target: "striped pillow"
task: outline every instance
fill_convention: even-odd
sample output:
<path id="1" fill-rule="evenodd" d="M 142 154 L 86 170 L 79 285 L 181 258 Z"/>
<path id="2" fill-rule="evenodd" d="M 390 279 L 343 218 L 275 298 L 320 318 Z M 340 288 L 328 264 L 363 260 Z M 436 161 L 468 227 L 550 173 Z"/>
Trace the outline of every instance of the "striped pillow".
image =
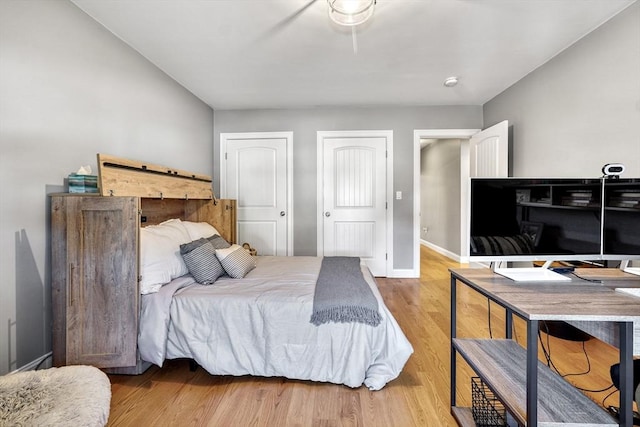
<path id="1" fill-rule="evenodd" d="M 471 255 L 483 254 L 484 255 L 512 255 L 529 254 L 533 253 L 533 241 L 528 235 L 515 235 L 513 236 L 472 236 L 471 241 Z"/>
<path id="2" fill-rule="evenodd" d="M 255 268 L 256 264 L 255 257 L 251 256 L 248 251 L 235 243 L 228 248 L 216 250 L 216 255 L 221 264 L 228 275 L 233 278 L 242 278 L 249 272 Z"/>
<path id="3" fill-rule="evenodd" d="M 220 277 L 226 273 L 216 255 L 216 251 L 210 241 L 204 238 L 197 240 L 180 246 L 180 252 L 189 272 L 198 283 L 205 285 L 213 284 Z"/>
<path id="4" fill-rule="evenodd" d="M 216 234 L 206 238 L 211 242 L 215 249 L 223 249 L 228 248 L 232 245 L 224 239 L 224 238 L 217 234 Z"/>

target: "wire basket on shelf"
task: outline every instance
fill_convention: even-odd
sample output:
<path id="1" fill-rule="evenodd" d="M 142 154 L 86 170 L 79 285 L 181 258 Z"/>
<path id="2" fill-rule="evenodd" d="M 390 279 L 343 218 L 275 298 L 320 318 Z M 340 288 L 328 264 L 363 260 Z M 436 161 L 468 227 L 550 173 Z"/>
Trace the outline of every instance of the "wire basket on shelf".
<path id="1" fill-rule="evenodd" d="M 506 411 L 504 405 L 497 398 L 492 391 L 480 377 L 471 377 L 472 405 L 472 415 L 477 427 L 498 427 L 507 426 L 506 419 Z"/>

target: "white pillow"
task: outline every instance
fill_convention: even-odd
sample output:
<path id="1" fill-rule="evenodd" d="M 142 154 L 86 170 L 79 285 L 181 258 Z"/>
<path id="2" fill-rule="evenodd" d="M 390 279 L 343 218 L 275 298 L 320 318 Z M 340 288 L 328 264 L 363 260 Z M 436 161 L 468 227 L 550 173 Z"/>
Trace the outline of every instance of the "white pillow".
<path id="1" fill-rule="evenodd" d="M 236 244 L 232 244 L 229 248 L 221 249 L 216 249 L 216 256 L 224 269 L 229 276 L 233 278 L 243 278 L 245 275 L 256 267 L 256 259 L 252 256 L 242 247 Z"/>
<path id="2" fill-rule="evenodd" d="M 173 279 L 188 274 L 188 270 L 180 253 L 180 245 L 192 241 L 187 231 L 180 219 L 171 219 L 160 224 L 145 227 L 140 230 L 141 271 L 140 294 L 156 293 L 162 285 L 169 283 Z"/>
<path id="3" fill-rule="evenodd" d="M 192 241 L 197 240 L 201 238 L 206 238 L 210 237 L 215 234 L 220 234 L 215 227 L 210 224 L 206 222 L 197 222 L 183 221 L 182 224 L 186 229 Z"/>

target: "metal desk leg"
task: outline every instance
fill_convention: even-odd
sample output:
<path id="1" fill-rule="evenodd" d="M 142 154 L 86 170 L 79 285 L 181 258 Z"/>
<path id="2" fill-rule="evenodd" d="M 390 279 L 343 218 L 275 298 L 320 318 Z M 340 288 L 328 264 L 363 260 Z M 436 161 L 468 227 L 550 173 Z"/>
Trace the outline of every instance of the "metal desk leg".
<path id="1" fill-rule="evenodd" d="M 513 321 L 513 313 L 511 309 L 507 308 L 505 308 L 505 335 L 506 339 L 510 339 L 512 338 L 512 334 L 513 328 L 512 329 Z"/>
<path id="2" fill-rule="evenodd" d="M 531 320 L 527 322 L 527 350 L 526 373 L 526 402 L 527 426 L 537 426 L 537 411 L 538 407 L 537 403 L 538 369 L 538 320 Z"/>
<path id="3" fill-rule="evenodd" d="M 451 351 L 450 372 L 450 406 L 452 407 L 456 406 L 456 351 L 453 344 L 453 340 L 456 336 L 456 278 L 451 274 L 450 285 L 451 298 L 450 321 L 451 346 L 450 353 Z"/>
<path id="4" fill-rule="evenodd" d="M 632 401 L 633 401 L 633 344 L 633 322 L 619 322 L 620 338 L 620 369 L 619 373 L 620 407 L 620 425 L 626 427 L 632 427 L 633 423 Z"/>

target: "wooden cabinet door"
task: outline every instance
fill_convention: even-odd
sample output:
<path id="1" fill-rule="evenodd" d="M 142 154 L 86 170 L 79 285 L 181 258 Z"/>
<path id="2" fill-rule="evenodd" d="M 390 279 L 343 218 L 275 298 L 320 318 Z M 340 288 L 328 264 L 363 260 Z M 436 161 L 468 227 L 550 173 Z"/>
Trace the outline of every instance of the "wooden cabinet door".
<path id="1" fill-rule="evenodd" d="M 215 218 L 215 223 L 218 230 L 227 241 L 234 243 L 238 243 L 237 238 L 237 209 L 236 211 L 237 201 L 234 199 L 219 199 L 213 210 L 213 218 Z"/>
<path id="2" fill-rule="evenodd" d="M 102 368 L 136 365 L 137 327 L 139 307 L 137 242 L 139 226 L 138 213 L 138 197 L 67 197 L 66 234 L 67 272 L 66 319 L 66 364 L 87 364 Z"/>

